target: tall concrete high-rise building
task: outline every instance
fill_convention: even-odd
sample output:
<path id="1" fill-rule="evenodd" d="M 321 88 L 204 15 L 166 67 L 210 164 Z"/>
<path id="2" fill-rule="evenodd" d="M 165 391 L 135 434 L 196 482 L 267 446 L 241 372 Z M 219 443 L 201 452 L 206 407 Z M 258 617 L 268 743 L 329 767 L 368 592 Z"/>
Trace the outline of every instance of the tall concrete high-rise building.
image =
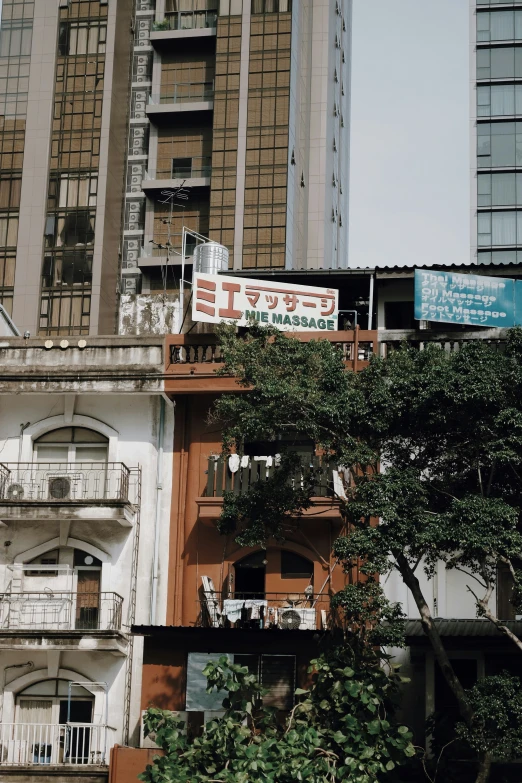
<path id="1" fill-rule="evenodd" d="M 0 300 L 22 331 L 45 335 L 64 334 L 111 333 L 115 330 L 119 285 L 119 250 L 125 159 L 132 4 L 125 0 L 5 0 L 2 6 L 0 54 Z"/>
<path id="2" fill-rule="evenodd" d="M 472 168 L 471 212 L 472 216 L 472 260 L 481 263 L 502 264 L 522 261 L 522 1 L 512 0 L 471 0 L 471 69 L 472 103 L 471 120 L 472 150 L 476 150 L 476 163 Z"/>
<path id="3" fill-rule="evenodd" d="M 350 93 L 351 0 L 135 0 L 12 0 L 5 0 L 2 9 L 0 56 L 0 300 L 21 331 L 43 336 L 116 333 L 122 295 L 178 291 L 182 225 L 229 247 L 232 269 L 335 269 L 347 266 Z M 190 258 L 194 240 L 187 247 Z"/>
<path id="4" fill-rule="evenodd" d="M 351 0 L 155 0 L 138 0 L 136 15 L 122 269 L 124 293 L 175 290 L 183 225 L 229 247 L 231 269 L 334 269 L 347 267 L 350 94 Z"/>

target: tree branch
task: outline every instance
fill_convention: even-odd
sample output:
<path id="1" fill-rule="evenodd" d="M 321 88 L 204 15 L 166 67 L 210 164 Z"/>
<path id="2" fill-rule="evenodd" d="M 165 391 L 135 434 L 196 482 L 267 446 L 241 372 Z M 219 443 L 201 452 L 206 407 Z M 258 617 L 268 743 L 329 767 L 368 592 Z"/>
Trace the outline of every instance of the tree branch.
<path id="1" fill-rule="evenodd" d="M 442 673 L 457 702 L 461 716 L 468 725 L 472 724 L 473 713 L 469 704 L 463 687 L 455 673 L 438 631 L 434 623 L 428 606 L 421 589 L 419 580 L 414 574 L 406 557 L 402 551 L 393 551 L 392 553 L 397 563 L 398 568 L 406 585 L 410 590 L 418 607 L 424 632 L 429 640 Z"/>

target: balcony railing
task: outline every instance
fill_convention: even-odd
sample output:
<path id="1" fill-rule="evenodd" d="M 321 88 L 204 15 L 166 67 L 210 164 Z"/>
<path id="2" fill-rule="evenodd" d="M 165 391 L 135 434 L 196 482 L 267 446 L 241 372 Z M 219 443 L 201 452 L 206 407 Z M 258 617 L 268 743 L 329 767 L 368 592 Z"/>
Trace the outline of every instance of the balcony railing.
<path id="1" fill-rule="evenodd" d="M 209 364 L 222 362 L 222 356 L 220 348 L 217 344 L 217 338 L 212 334 L 203 334 L 199 335 L 178 335 L 169 337 L 170 347 L 170 365 L 189 364 Z M 325 333 L 321 333 L 321 339 L 327 339 L 340 351 L 343 361 L 352 363 L 367 362 L 377 346 L 377 334 L 373 332 L 366 332 L 357 331 L 344 333 L 336 332 L 334 338 Z M 346 337 L 339 338 L 340 334 L 346 334 Z M 312 333 L 312 339 L 317 339 L 316 335 Z M 358 339 L 354 339 L 354 334 L 358 334 Z M 300 339 L 305 335 L 301 334 Z"/>
<path id="2" fill-rule="evenodd" d="M 116 593 L 110 592 L 92 593 L 82 592 L 74 593 L 66 591 L 56 592 L 47 587 L 45 592 L 0 593 L 0 630 L 69 631 L 73 630 L 90 631 L 112 630 L 117 631 L 121 630 L 123 598 Z"/>
<path id="3" fill-rule="evenodd" d="M 179 166 L 168 163 L 159 163 L 155 169 L 149 169 L 145 174 L 144 180 L 167 179 L 179 179 L 184 180 L 196 178 L 207 178 L 211 176 L 212 170 L 212 160 L 210 156 L 198 158 L 192 158 L 192 165 L 188 166 Z"/>
<path id="4" fill-rule="evenodd" d="M 149 103 L 154 105 L 175 104 L 191 102 L 197 102 L 212 101 L 214 97 L 214 82 L 200 82 L 198 83 L 180 83 L 173 85 L 164 86 L 160 94 L 151 94 L 149 97 Z"/>
<path id="5" fill-rule="evenodd" d="M 51 724 L 4 723 L 0 725 L 0 765 L 34 766 L 55 765 L 99 765 L 104 766 L 108 764 L 109 753 L 113 743 L 113 729 L 107 726 L 83 723 Z"/>
<path id="6" fill-rule="evenodd" d="M 46 462 L 34 462 L 32 463 L 0 463 L 0 502 L 14 504 L 24 502 L 42 502 L 56 504 L 74 502 L 87 504 L 93 501 L 109 501 L 132 502 L 131 471 L 124 463 L 89 462 L 62 463 Z"/>
<path id="7" fill-rule="evenodd" d="M 254 483 L 271 478 L 279 468 L 278 457 L 268 457 L 240 456 L 240 464 L 237 470 L 231 471 L 230 460 L 211 456 L 208 461 L 208 469 L 206 493 L 208 497 L 222 497 L 225 492 L 232 492 L 237 495 L 248 491 Z M 290 481 L 296 484 L 301 484 L 313 471 L 315 480 L 313 492 L 314 497 L 328 497 L 333 496 L 333 470 L 337 470 L 337 465 L 331 458 L 310 453 L 302 456 L 302 464 Z"/>
<path id="8" fill-rule="evenodd" d="M 454 331 L 442 327 L 450 325 L 438 324 L 437 329 L 415 330 L 385 330 L 380 333 L 379 346 L 381 356 L 387 356 L 390 352 L 399 348 L 406 342 L 411 347 L 422 350 L 429 345 L 435 345 L 443 349 L 448 353 L 456 353 L 467 344 L 479 341 L 498 351 L 504 351 L 507 343 L 505 335 L 499 334 L 500 330 L 490 330 L 497 333 L 497 336 L 488 337 L 484 332 L 470 331 Z"/>
<path id="9" fill-rule="evenodd" d="M 201 623 L 205 627 L 217 627 L 248 630 L 278 628 L 284 630 L 325 630 L 331 627 L 333 621 L 330 612 L 330 596 L 299 593 L 235 593 L 222 600 L 218 599 L 215 594 L 207 594 L 203 591 L 204 599 L 199 602 Z"/>
<path id="10" fill-rule="evenodd" d="M 217 11 L 189 11 L 187 12 L 176 12 L 166 13 L 163 21 L 153 23 L 153 31 L 181 30 L 204 29 L 215 28 L 217 24 Z"/>

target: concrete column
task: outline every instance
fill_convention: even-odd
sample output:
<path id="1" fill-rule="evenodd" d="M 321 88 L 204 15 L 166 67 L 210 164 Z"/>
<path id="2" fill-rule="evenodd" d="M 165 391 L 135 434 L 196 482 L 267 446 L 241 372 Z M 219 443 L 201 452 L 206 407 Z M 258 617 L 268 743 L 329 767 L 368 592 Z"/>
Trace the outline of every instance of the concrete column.
<path id="1" fill-rule="evenodd" d="M 44 235 L 49 172 L 49 167 L 56 57 L 59 4 L 48 0 L 35 0 L 34 20 L 31 55 L 22 181 L 13 306 L 13 320 L 22 333 L 27 330 L 33 335 L 37 334 L 39 323 L 39 308 Z"/>

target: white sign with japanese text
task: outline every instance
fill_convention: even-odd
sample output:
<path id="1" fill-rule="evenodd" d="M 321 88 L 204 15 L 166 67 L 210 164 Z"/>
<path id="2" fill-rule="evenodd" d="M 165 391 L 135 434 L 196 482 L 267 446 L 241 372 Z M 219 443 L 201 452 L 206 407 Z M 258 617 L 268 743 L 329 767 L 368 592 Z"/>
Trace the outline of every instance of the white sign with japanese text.
<path id="1" fill-rule="evenodd" d="M 271 325 L 281 330 L 310 331 L 336 331 L 338 327 L 338 290 L 219 275 L 194 273 L 193 289 L 192 320 L 206 323 L 235 322 L 241 326 L 247 326 L 255 320 L 262 324 Z"/>

